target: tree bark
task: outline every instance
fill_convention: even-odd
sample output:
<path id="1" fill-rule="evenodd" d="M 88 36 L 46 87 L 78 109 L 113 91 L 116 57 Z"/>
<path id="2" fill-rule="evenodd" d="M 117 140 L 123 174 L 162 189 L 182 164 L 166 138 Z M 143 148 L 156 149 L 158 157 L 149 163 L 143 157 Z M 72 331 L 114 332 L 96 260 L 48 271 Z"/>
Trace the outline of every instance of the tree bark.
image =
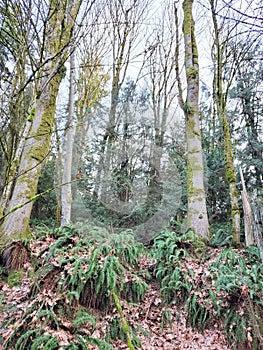
<path id="1" fill-rule="evenodd" d="M 182 109 L 183 107 L 186 123 L 187 160 L 187 190 L 188 198 L 187 221 L 187 226 L 197 234 L 199 234 L 207 240 L 209 237 L 209 227 L 206 204 L 206 199 L 204 185 L 204 172 L 200 125 L 199 116 L 199 108 L 198 104 L 199 94 L 199 75 L 198 54 L 194 30 L 195 30 L 192 12 L 193 0 L 184 0 L 183 5 L 184 16 L 183 29 L 185 48 L 185 67 L 187 83 L 187 95 L 186 100 L 183 104 Z"/>
<path id="2" fill-rule="evenodd" d="M 229 190 L 231 207 L 232 233 L 232 242 L 234 246 L 240 245 L 240 214 L 238 202 L 238 194 L 236 182 L 236 175 L 234 166 L 233 155 L 233 149 L 231 140 L 231 136 L 228 119 L 227 120 L 226 105 L 228 92 L 231 82 L 227 82 L 227 87 L 225 93 L 223 90 L 223 54 L 222 49 L 224 44 L 220 43 L 219 32 L 215 10 L 214 5 L 214 0 L 211 0 L 210 3 L 211 7 L 214 30 L 215 40 L 214 39 L 216 55 L 215 63 L 216 67 L 215 76 L 215 90 L 217 115 L 222 124 L 224 141 L 225 170 L 226 174 L 226 179 L 229 186 Z"/>
<path id="3" fill-rule="evenodd" d="M 62 226 L 70 223 L 71 219 L 72 190 L 71 180 L 72 178 L 72 164 L 73 154 L 74 132 L 74 87 L 75 65 L 75 59 L 74 52 L 72 52 L 70 58 L 70 74 L 69 97 L 69 101 L 68 122 L 66 126 L 65 135 L 65 143 L 63 171 L 62 179 L 61 196 L 61 224 Z"/>
<path id="4" fill-rule="evenodd" d="M 66 7 L 64 3 L 51 0 L 45 29 L 46 38 L 43 49 L 45 53 L 45 64 L 39 69 L 36 81 L 36 98 L 34 112 L 31 116 L 32 118 L 32 126 L 29 135 L 24 144 L 19 165 L 17 178 L 14 189 L 7 208 L 2 218 L 1 235 L 2 241 L 24 237 L 29 233 L 29 223 L 33 202 L 35 196 L 42 163 L 48 157 L 50 150 L 50 142 L 53 129 L 54 118 L 56 106 L 56 100 L 60 84 L 63 77 L 63 65 L 68 55 L 68 45 L 72 35 L 72 30 L 82 0 L 72 1 Z"/>
<path id="5" fill-rule="evenodd" d="M 243 187 L 242 194 L 242 198 L 244 214 L 245 237 L 245 240 L 246 246 L 253 245 L 255 242 L 253 232 L 253 222 L 252 213 L 250 205 L 248 198 L 244 179 L 242 170 L 240 167 L 240 172 L 242 187 Z"/>

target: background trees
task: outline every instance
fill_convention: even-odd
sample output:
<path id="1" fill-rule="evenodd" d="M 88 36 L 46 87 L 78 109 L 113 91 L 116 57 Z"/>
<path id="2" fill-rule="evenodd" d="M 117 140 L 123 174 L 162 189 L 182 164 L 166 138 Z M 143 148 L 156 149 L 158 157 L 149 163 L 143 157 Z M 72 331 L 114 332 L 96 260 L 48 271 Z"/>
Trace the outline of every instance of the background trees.
<path id="1" fill-rule="evenodd" d="M 0 233 L 0 279 L 2 318 L 0 342 L 5 348 L 36 348 L 41 344 L 47 348 L 86 348 L 89 343 L 104 349 L 111 343 L 118 348 L 126 347 L 117 337 L 127 341 L 130 348 L 140 347 L 140 340 L 135 333 L 142 334 L 149 346 L 149 334 L 154 327 L 153 348 L 182 344 L 182 337 L 162 333 L 169 324 L 175 325 L 178 314 L 184 309 L 185 324 L 203 330 L 211 325 L 216 330 L 215 337 L 208 339 L 206 331 L 205 347 L 219 339 L 221 350 L 228 343 L 230 347 L 255 349 L 262 348 L 262 246 L 262 212 L 259 208 L 262 186 L 262 31 L 258 31 L 260 19 L 250 1 L 181 0 L 177 1 L 99 0 L 38 0 L 26 1 L 0 0 L 0 125 Z M 85 308 L 99 309 L 110 315 L 95 319 Z M 242 211 L 238 168 L 243 169 L 242 193 L 245 215 Z M 231 243 L 249 245 L 244 249 L 231 249 Z M 242 233 L 252 228 L 250 240 Z M 255 232 L 260 251 L 253 245 Z M 249 205 L 249 195 L 253 198 L 252 211 Z M 188 328 L 185 332 L 189 344 Z"/>

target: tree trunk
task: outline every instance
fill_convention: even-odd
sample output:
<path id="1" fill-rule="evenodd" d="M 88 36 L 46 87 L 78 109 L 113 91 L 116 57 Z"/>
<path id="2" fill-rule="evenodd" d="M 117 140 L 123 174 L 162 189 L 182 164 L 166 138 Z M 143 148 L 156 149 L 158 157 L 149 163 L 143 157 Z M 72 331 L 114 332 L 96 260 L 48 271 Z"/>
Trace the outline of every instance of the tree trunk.
<path id="1" fill-rule="evenodd" d="M 240 245 L 240 214 L 238 202 L 238 194 L 236 182 L 236 175 L 234 166 L 232 144 L 231 139 L 231 135 L 228 121 L 226 111 L 226 106 L 228 91 L 231 82 L 227 83 L 226 93 L 223 92 L 223 57 L 222 48 L 225 43 L 223 44 L 220 43 L 219 32 L 213 0 L 209 3 L 211 4 L 212 18 L 214 27 L 215 37 L 215 42 L 216 58 L 215 62 L 216 66 L 215 78 L 216 82 L 215 84 L 216 94 L 216 105 L 218 118 L 222 122 L 224 142 L 225 169 L 227 182 L 229 186 L 229 190 L 231 206 L 232 234 L 232 242 L 234 246 Z"/>
<path id="2" fill-rule="evenodd" d="M 7 237 L 17 238 L 21 238 L 27 235 L 29 227 L 29 221 L 39 178 L 42 162 L 48 157 L 50 149 L 50 140 L 53 124 L 53 120 L 56 107 L 56 99 L 61 79 L 61 77 L 58 73 L 46 86 L 39 97 L 36 102 L 36 111 L 31 130 L 30 135 L 26 140 L 20 161 L 19 171 L 13 193 L 7 209 L 7 216 L 4 217 L 4 221 L 1 228 L 2 234 Z"/>
<path id="3" fill-rule="evenodd" d="M 199 92 L 199 77 L 198 54 L 194 31 L 194 23 L 192 15 L 192 10 L 193 0 L 184 0 L 183 4 L 184 16 L 183 30 L 185 45 L 185 65 L 187 84 L 187 95 L 186 100 L 182 106 L 184 111 L 186 122 L 187 161 L 187 190 L 188 198 L 187 221 L 187 226 L 197 234 L 199 234 L 207 240 L 209 237 L 209 227 L 206 204 L 206 199 L 204 185 L 204 172 L 200 125 L 199 118 L 199 108 L 198 104 Z"/>
<path id="4" fill-rule="evenodd" d="M 45 28 L 46 37 L 42 49 L 45 57 L 43 57 L 44 63 L 39 69 L 37 78 L 35 82 L 36 86 L 36 97 L 34 113 L 31 113 L 32 125 L 29 135 L 25 142 L 20 159 L 17 178 L 13 192 L 8 205 L 7 209 L 2 217 L 1 240 L 5 242 L 7 240 L 20 238 L 26 236 L 29 231 L 29 223 L 33 202 L 36 197 L 36 191 L 42 163 L 48 157 L 50 150 L 50 141 L 53 128 L 54 118 L 56 106 L 56 100 L 60 84 L 63 77 L 63 65 L 68 55 L 68 45 L 72 35 L 72 30 L 82 0 L 68 2 L 68 7 L 62 2 L 53 1 L 51 0 L 49 6 L 52 16 L 48 12 Z"/>
<path id="5" fill-rule="evenodd" d="M 253 232 L 253 220 L 252 213 L 250 205 L 248 198 L 244 179 L 242 170 L 240 167 L 240 173 L 243 190 L 242 191 L 242 198 L 244 214 L 245 237 L 245 240 L 246 246 L 253 245 L 255 242 Z"/>
<path id="6" fill-rule="evenodd" d="M 65 149 L 62 181 L 61 196 L 61 224 L 62 226 L 70 223 L 71 219 L 72 190 L 71 182 L 72 176 L 72 168 L 74 133 L 74 87 L 75 65 L 75 61 L 74 52 L 72 52 L 70 58 L 70 74 L 69 97 L 69 101 L 68 122 L 66 126 L 65 139 Z"/>

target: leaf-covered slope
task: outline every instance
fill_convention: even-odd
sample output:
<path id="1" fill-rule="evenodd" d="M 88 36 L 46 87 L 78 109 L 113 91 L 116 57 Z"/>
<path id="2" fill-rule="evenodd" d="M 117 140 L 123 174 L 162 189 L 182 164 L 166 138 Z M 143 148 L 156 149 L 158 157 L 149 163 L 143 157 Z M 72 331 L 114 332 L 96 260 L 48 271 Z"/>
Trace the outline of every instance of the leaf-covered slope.
<path id="1" fill-rule="evenodd" d="M 262 345 L 262 311 L 263 269 L 259 262 L 256 247 L 251 247 L 245 251 L 226 248 L 214 249 L 207 247 L 190 232 L 182 236 L 166 231 L 156 238 L 152 249 L 147 249 L 141 244 L 135 242 L 131 232 L 116 235 L 95 227 L 67 227 L 51 232 L 36 233 L 36 239 L 29 241 L 27 247 L 31 255 L 31 263 L 27 263 L 22 273 L 15 271 L 6 276 L 3 274 L 0 282 L 1 296 L 0 312 L 1 335 L 0 342 L 3 349 L 158 349 L 244 349 L 249 348 L 259 349 Z"/>

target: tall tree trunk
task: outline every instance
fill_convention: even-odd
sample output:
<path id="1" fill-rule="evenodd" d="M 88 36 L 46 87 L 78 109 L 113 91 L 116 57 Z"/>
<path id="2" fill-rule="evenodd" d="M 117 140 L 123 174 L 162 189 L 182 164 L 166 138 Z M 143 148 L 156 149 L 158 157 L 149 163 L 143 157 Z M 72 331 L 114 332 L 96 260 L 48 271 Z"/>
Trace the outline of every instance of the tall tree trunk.
<path id="1" fill-rule="evenodd" d="M 20 161 L 19 171 L 12 196 L 7 209 L 7 215 L 4 219 L 1 229 L 3 235 L 7 237 L 21 238 L 27 235 L 29 222 L 34 198 L 36 191 L 42 163 L 49 155 L 50 147 L 50 140 L 53 124 L 53 120 L 56 107 L 56 99 L 61 79 L 61 75 L 57 74 L 48 84 L 44 84 L 45 86 L 35 104 L 35 115 L 29 137 L 27 139 L 24 146 Z"/>
<path id="2" fill-rule="evenodd" d="M 56 0 L 51 0 L 49 6 L 45 30 L 46 37 L 44 43 L 43 51 L 45 55 L 43 66 L 39 69 L 36 81 L 36 97 L 34 113 L 31 114 L 32 126 L 29 135 L 25 142 L 20 159 L 16 183 L 6 211 L 0 219 L 2 221 L 1 234 L 1 240 L 5 241 L 10 239 L 14 239 L 26 236 L 29 231 L 29 223 L 33 202 L 35 196 L 42 163 L 48 157 L 50 150 L 50 142 L 53 129 L 54 118 L 56 106 L 56 100 L 60 84 L 63 77 L 63 65 L 68 55 L 68 45 L 72 35 L 72 30 L 82 0 L 73 1 L 69 1 L 66 7 L 64 2 L 59 2 Z"/>
<path id="3" fill-rule="evenodd" d="M 61 199 L 61 225 L 65 225 L 71 222 L 71 217 L 72 190 L 71 182 L 72 174 L 73 145 L 74 139 L 74 87 L 75 65 L 75 59 L 74 52 L 72 52 L 70 58 L 70 75 L 69 98 L 68 122 L 66 126 L 65 135 L 65 144 L 64 155 L 63 174 L 62 178 Z"/>
<path id="4" fill-rule="evenodd" d="M 209 227 L 206 204 L 206 199 L 204 185 L 204 172 L 200 125 L 199 118 L 199 108 L 198 104 L 199 92 L 199 75 L 198 54 L 194 30 L 194 23 L 192 13 L 193 0 L 184 0 L 183 5 L 184 16 L 183 29 L 185 48 L 185 65 L 187 84 L 187 95 L 186 100 L 182 106 L 184 111 L 186 123 L 187 160 L 187 190 L 188 198 L 187 221 L 187 226 L 196 233 L 207 239 L 209 238 Z"/>
<path id="5" fill-rule="evenodd" d="M 223 90 L 223 56 L 222 49 L 224 44 L 220 43 L 219 32 L 214 5 L 214 0 L 211 0 L 210 5 L 211 3 L 212 18 L 214 27 L 216 56 L 215 63 L 216 67 L 215 78 L 215 90 L 217 115 L 222 124 L 224 141 L 225 170 L 226 174 L 226 179 L 229 186 L 229 190 L 231 206 L 232 234 L 232 242 L 235 246 L 240 244 L 240 214 L 238 202 L 238 194 L 236 182 L 236 175 L 234 166 L 232 144 L 231 140 L 231 136 L 228 119 L 227 120 L 226 106 L 228 91 L 230 82 L 227 83 L 227 88 L 225 93 Z"/>

